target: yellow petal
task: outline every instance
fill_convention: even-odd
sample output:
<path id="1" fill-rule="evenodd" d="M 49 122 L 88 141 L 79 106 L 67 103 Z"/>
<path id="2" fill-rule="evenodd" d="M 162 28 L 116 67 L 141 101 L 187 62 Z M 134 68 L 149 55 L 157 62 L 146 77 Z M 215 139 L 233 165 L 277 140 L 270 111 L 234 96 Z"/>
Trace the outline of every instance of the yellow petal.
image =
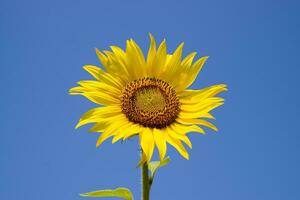
<path id="1" fill-rule="evenodd" d="M 108 92 L 106 88 L 93 88 L 77 87 L 73 87 L 75 88 L 71 88 L 69 91 L 71 95 L 80 95 L 85 97 L 91 101 L 97 104 L 102 105 L 107 105 L 120 104 L 120 98 L 119 100 L 120 93 L 118 96 L 116 92 L 114 94 L 114 90 L 109 91 Z"/>
<path id="2" fill-rule="evenodd" d="M 150 32 L 149 34 L 150 40 L 150 44 L 147 57 L 147 61 L 148 65 L 151 65 L 155 57 L 156 51 L 156 42 L 152 34 Z"/>
<path id="3" fill-rule="evenodd" d="M 217 131 L 218 131 L 218 128 L 216 126 L 209 122 L 205 120 L 201 119 L 191 119 L 177 118 L 176 121 L 182 124 L 192 125 L 193 124 L 198 125 L 202 125 L 212 129 L 212 130 Z"/>
<path id="4" fill-rule="evenodd" d="M 225 102 L 224 101 L 224 99 L 219 97 L 212 97 L 204 99 L 203 100 L 197 103 L 191 104 L 187 104 L 183 103 L 180 105 L 180 109 L 183 111 L 190 112 L 197 112 L 205 110 L 212 105 L 213 105 Z"/>
<path id="5" fill-rule="evenodd" d="M 182 60 L 181 65 L 183 66 L 190 67 L 193 61 L 193 60 L 197 53 L 195 52 L 193 52 L 191 53 Z"/>
<path id="6" fill-rule="evenodd" d="M 121 111 L 121 110 L 120 106 L 106 106 L 104 107 L 99 107 L 91 109 L 87 112 L 82 115 L 77 125 L 76 124 L 76 128 L 78 128 L 83 125 L 90 123 L 94 123 L 99 122 L 106 121 L 108 117 L 114 117 L 125 118 L 124 114 Z"/>
<path id="7" fill-rule="evenodd" d="M 163 160 L 166 154 L 167 148 L 166 144 L 166 140 L 165 135 L 167 134 L 165 130 L 155 129 L 153 129 L 153 134 L 156 146 L 157 146 L 159 152 L 160 160 Z"/>
<path id="8" fill-rule="evenodd" d="M 188 137 L 185 135 L 186 133 L 187 132 L 183 131 L 177 129 L 173 126 L 171 125 L 170 127 L 173 131 L 171 136 L 176 139 L 178 139 L 182 141 L 187 145 L 188 145 L 189 148 L 192 148 L 192 144 Z"/>
<path id="9" fill-rule="evenodd" d="M 144 128 L 142 132 L 140 134 L 140 142 L 142 149 L 145 154 L 147 158 L 147 162 L 149 162 L 151 160 L 154 148 L 154 140 L 152 130 L 149 128 Z"/>
<path id="10" fill-rule="evenodd" d="M 185 87 L 188 88 L 195 80 L 202 68 L 208 58 L 208 56 L 204 56 L 206 57 L 203 57 L 199 59 L 195 62 L 191 68 L 189 75 L 189 79 L 187 79 Z"/>
<path id="11" fill-rule="evenodd" d="M 176 88 L 179 92 L 180 91 L 184 89 L 189 87 L 195 80 L 198 75 L 198 74 L 202 68 L 204 64 L 208 58 L 207 56 L 203 57 L 202 57 L 195 62 L 191 67 L 187 69 L 186 73 L 181 75 L 182 77 L 180 79 L 181 81 L 179 86 L 178 84 Z"/>
<path id="12" fill-rule="evenodd" d="M 100 51 L 96 48 L 95 49 L 96 53 L 98 57 L 98 58 L 103 66 L 105 68 L 106 68 L 107 71 L 109 71 L 108 58 Z"/>
<path id="13" fill-rule="evenodd" d="M 141 78 L 146 75 L 146 66 L 144 58 L 141 51 L 137 45 L 133 40 L 127 40 L 126 45 L 126 58 L 128 69 L 128 71 L 130 75 L 130 80 L 134 80 L 140 78 Z"/>
<path id="14" fill-rule="evenodd" d="M 171 57 L 170 55 L 170 59 L 166 64 L 162 72 L 161 71 L 164 80 L 167 82 L 169 82 L 173 79 L 174 79 L 175 74 L 177 74 L 180 69 L 181 65 L 180 66 L 181 60 L 181 59 L 184 43 L 181 43 L 172 55 Z"/>
<path id="15" fill-rule="evenodd" d="M 81 86 L 72 88 L 69 91 L 71 95 L 79 95 L 82 93 L 89 92 L 93 92 L 106 93 L 107 95 L 111 95 L 114 98 L 119 99 L 121 94 L 122 94 L 121 90 L 114 87 L 103 82 L 96 81 L 90 80 L 86 80 L 84 81 L 80 81 L 77 83 Z"/>
<path id="16" fill-rule="evenodd" d="M 153 64 L 154 61 L 156 56 L 156 42 L 154 38 L 151 33 L 149 33 L 150 41 L 150 46 L 148 51 L 147 60 L 147 73 L 150 77 L 154 75 L 153 74 L 152 71 L 155 66 Z"/>
<path id="17" fill-rule="evenodd" d="M 115 87 L 119 89 L 122 89 L 124 85 L 120 79 L 111 75 L 112 74 L 108 73 L 97 67 L 92 65 L 85 65 L 83 68 L 90 73 L 93 69 L 93 73 L 92 75 L 98 80 L 103 82 L 107 84 Z"/>
<path id="18" fill-rule="evenodd" d="M 121 77 L 119 76 L 124 74 L 124 70 L 122 70 L 122 65 L 116 66 L 115 66 L 117 62 L 119 65 L 119 59 L 114 57 L 115 55 L 111 52 L 105 50 L 102 52 L 106 53 L 104 54 L 96 48 L 96 53 L 100 61 L 105 69 L 108 73 L 107 73 L 103 71 L 104 73 L 109 74 L 106 76 L 111 76 L 108 78 L 114 78 L 113 74 L 118 76 L 118 79 Z M 117 81 L 121 82 L 121 80 L 119 80 Z"/>
<path id="19" fill-rule="evenodd" d="M 112 141 L 113 145 L 115 143 L 123 137 L 124 135 L 125 130 L 129 129 L 127 128 L 130 127 L 130 123 L 129 122 L 127 123 L 123 126 L 119 128 L 119 130 L 118 134 L 115 135 Z"/>
<path id="20" fill-rule="evenodd" d="M 194 117 L 194 115 L 191 115 L 191 113 L 180 112 L 178 116 L 180 118 L 193 118 L 191 119 L 200 118 L 204 118 L 211 119 L 215 120 L 216 118 L 212 115 L 210 113 L 206 112 L 200 113 L 202 114 L 197 113 L 197 115 L 202 115 L 199 117 Z"/>
<path id="21" fill-rule="evenodd" d="M 203 134 L 205 134 L 205 131 L 201 128 L 196 125 L 185 125 L 177 123 L 173 123 L 171 126 L 172 129 L 177 131 L 177 133 L 181 134 L 185 134 L 189 132 L 197 132 Z"/>
<path id="22" fill-rule="evenodd" d="M 85 97 L 91 101 L 97 104 L 102 105 L 109 105 L 120 104 L 120 100 L 112 97 L 113 96 L 104 93 L 92 92 L 85 92 L 81 94 L 79 94 Z"/>
<path id="23" fill-rule="evenodd" d="M 95 124 L 91 129 L 90 127 L 89 132 L 104 132 L 104 131 L 107 127 L 109 123 L 107 122 L 109 121 L 104 121 L 100 122 L 95 123 Z"/>
<path id="24" fill-rule="evenodd" d="M 100 135 L 97 141 L 96 146 L 97 148 L 101 146 L 101 144 L 109 138 L 113 136 L 115 133 L 113 132 L 104 132 L 104 133 Z"/>
<path id="25" fill-rule="evenodd" d="M 110 137 L 118 133 L 120 127 L 125 126 L 123 125 L 127 123 L 127 120 L 119 120 L 119 121 L 112 123 L 104 130 L 103 134 L 101 134 L 97 141 L 96 146 L 97 147 L 98 147 L 106 140 Z"/>
<path id="26" fill-rule="evenodd" d="M 94 126 L 88 131 L 93 132 L 104 132 L 104 130 L 100 129 L 101 127 L 105 126 L 106 123 L 107 125 L 107 126 L 113 121 L 121 121 L 125 119 L 127 119 L 122 115 L 124 114 L 118 114 L 110 116 L 109 115 L 101 117 L 96 118 L 92 118 L 85 120 L 79 121 L 75 128 L 77 128 L 83 125 L 90 123 L 96 123 L 94 128 Z M 96 129 L 99 128 L 98 130 Z"/>
<path id="27" fill-rule="evenodd" d="M 128 121 L 128 123 L 124 126 L 122 128 L 118 134 L 114 136 L 113 141 L 112 139 L 112 143 L 114 143 L 123 138 L 123 139 L 127 139 L 129 137 L 135 134 L 138 134 L 140 131 L 140 127 L 137 125 L 133 123 Z"/>
<path id="28" fill-rule="evenodd" d="M 121 78 L 127 83 L 129 81 L 129 77 L 130 75 L 128 71 L 128 67 L 126 63 L 126 54 L 120 47 L 114 46 L 110 46 L 110 47 L 112 50 L 113 54 L 110 54 L 112 62 L 113 62 L 112 64 L 114 67 L 114 73 L 118 75 Z"/>
<path id="29" fill-rule="evenodd" d="M 166 42 L 167 41 L 163 40 L 159 47 L 157 51 L 156 56 L 153 62 L 152 73 L 153 76 L 156 77 L 160 77 L 161 72 L 163 69 L 165 65 L 167 57 L 167 49 Z"/>
<path id="30" fill-rule="evenodd" d="M 96 80 L 100 80 L 101 78 L 100 79 L 100 74 L 102 73 L 100 68 L 96 66 L 88 65 L 83 67 L 88 73 L 90 73 Z"/>
<path id="31" fill-rule="evenodd" d="M 199 90 L 186 90 L 178 92 L 177 93 L 179 97 L 181 103 L 188 104 L 192 104 L 197 103 L 206 98 L 212 97 L 220 93 L 220 92 L 227 91 L 227 86 L 224 84 L 218 84 L 220 85 L 215 85 Z"/>
<path id="32" fill-rule="evenodd" d="M 135 127 L 137 128 L 132 130 L 132 131 L 125 133 L 123 137 L 123 141 L 136 135 L 138 135 L 141 130 L 141 127 L 137 126 L 139 127 Z"/>
<path id="33" fill-rule="evenodd" d="M 178 93 L 180 104 L 181 102 L 179 117 L 187 119 L 192 118 L 209 118 L 214 119 L 212 115 L 208 113 L 215 108 L 223 104 L 224 99 L 219 97 L 214 97 L 214 96 L 223 91 L 227 91 L 226 85 L 222 84 L 218 85 L 216 85 L 202 89 L 203 90 L 188 90 L 182 91 Z"/>
<path id="34" fill-rule="evenodd" d="M 189 160 L 189 156 L 185 148 L 182 144 L 179 139 L 175 139 L 171 136 L 173 131 L 169 128 L 166 128 L 168 134 L 166 136 L 167 142 L 175 148 L 185 159 Z"/>
<path id="35" fill-rule="evenodd" d="M 128 71 L 128 67 L 126 61 L 126 55 L 121 48 L 115 46 L 111 46 L 111 48 L 113 52 L 107 51 L 103 51 L 106 55 L 109 61 L 108 62 L 110 67 L 110 71 L 107 72 L 112 75 L 114 77 L 118 78 L 123 85 L 126 85 L 128 82 L 130 78 L 129 72 Z"/>
<path id="36" fill-rule="evenodd" d="M 223 102 L 221 103 L 213 103 L 206 106 L 195 112 L 188 111 L 182 110 L 180 112 L 178 116 L 178 117 L 183 118 L 211 118 L 211 115 L 208 113 L 212 110 L 224 104 Z"/>
<path id="37" fill-rule="evenodd" d="M 196 56 L 196 52 L 194 52 L 186 56 L 182 62 L 178 64 L 176 71 L 171 77 L 171 74 L 168 80 L 169 80 L 168 82 L 179 92 L 186 88 L 184 86 L 184 85 L 189 75 L 189 71 L 191 67 L 192 62 L 195 56 Z"/>
<path id="38" fill-rule="evenodd" d="M 133 48 L 135 52 L 137 61 L 138 63 L 141 67 L 145 67 L 145 59 L 143 53 L 141 49 L 133 39 L 130 40 L 130 41 Z"/>

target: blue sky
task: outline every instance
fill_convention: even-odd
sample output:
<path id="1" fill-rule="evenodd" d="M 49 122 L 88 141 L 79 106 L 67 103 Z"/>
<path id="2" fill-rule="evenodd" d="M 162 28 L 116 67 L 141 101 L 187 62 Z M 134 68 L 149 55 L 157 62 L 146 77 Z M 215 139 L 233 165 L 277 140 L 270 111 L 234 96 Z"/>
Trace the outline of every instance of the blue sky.
<path id="1" fill-rule="evenodd" d="M 99 150 L 94 147 L 98 135 L 87 133 L 88 126 L 75 131 L 74 127 L 81 114 L 95 105 L 80 97 L 70 97 L 67 92 L 78 80 L 91 78 L 81 67 L 86 64 L 99 64 L 93 48 L 108 49 L 109 45 L 119 45 L 124 48 L 125 39 L 134 38 L 146 52 L 149 43 L 148 32 L 152 33 L 159 42 L 165 37 L 171 53 L 180 42 L 185 41 L 184 55 L 195 50 L 200 56 L 209 55 L 209 59 L 192 88 L 200 88 L 219 83 L 228 83 L 229 91 L 221 95 L 227 99 L 225 105 L 213 112 L 217 119 L 215 123 L 221 130 L 217 133 L 208 130 L 206 136 L 190 133 L 193 145 L 188 162 L 170 147 L 168 153 L 172 160 L 169 166 L 160 170 L 153 186 L 152 199 L 261 200 L 300 200 L 299 182 L 300 154 L 299 115 L 299 45 L 300 26 L 299 2 L 288 0 L 216 1 L 123 1 L 119 0 L 105 1 L 94 0 L 84 1 L 75 1 L 1 0 L 0 5 L 0 85 L 1 89 L 0 106 L 0 198 L 6 200 L 45 200 L 62 199 L 67 200 L 84 199 L 77 194 L 97 189 L 112 188 L 120 186 L 131 188 L 137 200 L 140 198 L 140 171 L 134 168 L 139 159 L 137 138 L 113 145 L 108 141 Z"/>

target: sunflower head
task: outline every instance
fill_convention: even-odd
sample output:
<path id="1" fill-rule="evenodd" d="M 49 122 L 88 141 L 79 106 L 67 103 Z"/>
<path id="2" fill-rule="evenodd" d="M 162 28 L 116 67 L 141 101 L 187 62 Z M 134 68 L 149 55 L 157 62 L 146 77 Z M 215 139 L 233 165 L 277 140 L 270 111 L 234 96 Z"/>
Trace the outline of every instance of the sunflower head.
<path id="1" fill-rule="evenodd" d="M 208 57 L 202 57 L 193 62 L 196 53 L 191 53 L 182 59 L 182 53 L 183 43 L 177 48 L 173 54 L 168 54 L 165 39 L 157 49 L 155 40 L 150 33 L 150 45 L 146 60 L 140 47 L 131 39 L 126 42 L 126 51 L 116 46 L 111 46 L 111 51 L 100 51 L 96 48 L 96 52 L 104 69 L 91 65 L 87 65 L 83 68 L 95 78 L 94 80 L 79 81 L 78 86 L 70 89 L 70 94 L 75 95 L 81 95 L 85 97 L 98 105 L 81 116 L 76 128 L 89 123 L 95 124 L 89 131 L 101 133 L 96 145 L 98 147 L 108 138 L 113 137 L 113 143 L 121 139 L 124 140 L 135 135 L 139 136 L 143 154 L 142 161 L 150 161 L 155 147 L 159 150 L 160 159 L 164 159 L 167 149 L 167 144 L 173 146 L 185 158 L 190 159 L 183 143 L 191 148 L 192 144 L 187 136 L 188 132 L 196 132 L 204 134 L 204 130 L 199 126 L 206 126 L 216 131 L 218 129 L 205 119 L 215 119 L 210 113 L 210 111 L 223 104 L 224 99 L 215 96 L 221 92 L 227 90 L 226 85 L 222 84 L 212 86 L 198 90 L 187 89 L 195 80 L 197 76 Z"/>

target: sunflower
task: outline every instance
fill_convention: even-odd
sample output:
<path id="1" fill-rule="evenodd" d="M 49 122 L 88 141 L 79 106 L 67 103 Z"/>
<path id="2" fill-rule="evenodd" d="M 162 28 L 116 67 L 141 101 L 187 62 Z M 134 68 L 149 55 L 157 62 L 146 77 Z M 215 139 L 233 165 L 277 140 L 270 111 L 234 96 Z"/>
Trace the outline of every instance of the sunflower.
<path id="1" fill-rule="evenodd" d="M 91 109 L 81 116 L 76 128 L 89 123 L 94 124 L 89 131 L 101 133 L 95 146 L 98 147 L 108 138 L 113 137 L 112 143 L 137 135 L 143 152 L 142 161 L 150 161 L 156 145 L 161 161 L 165 157 L 167 150 L 167 144 L 173 146 L 184 158 L 190 159 L 183 143 L 192 149 L 192 145 L 187 135 L 190 131 L 205 134 L 204 130 L 199 126 L 204 126 L 217 131 L 216 126 L 204 119 L 215 119 L 209 112 L 224 103 L 224 99 L 216 96 L 219 93 L 227 90 L 226 85 L 222 84 L 215 85 L 199 90 L 195 90 L 187 89 L 195 80 L 202 67 L 208 58 L 207 56 L 199 58 L 197 61 L 193 62 L 196 52 L 191 53 L 182 60 L 183 42 L 179 45 L 173 54 L 168 54 L 165 40 L 162 41 L 158 48 L 156 46 L 156 41 L 150 33 L 150 45 L 146 60 L 141 49 L 132 38 L 126 41 L 126 51 L 116 46 L 111 46 L 111 51 L 100 51 L 96 48 L 96 53 L 104 69 L 98 67 L 93 65 L 87 65 L 82 67 L 96 79 L 79 81 L 79 86 L 69 89 L 70 95 L 81 95 L 100 106 Z"/>

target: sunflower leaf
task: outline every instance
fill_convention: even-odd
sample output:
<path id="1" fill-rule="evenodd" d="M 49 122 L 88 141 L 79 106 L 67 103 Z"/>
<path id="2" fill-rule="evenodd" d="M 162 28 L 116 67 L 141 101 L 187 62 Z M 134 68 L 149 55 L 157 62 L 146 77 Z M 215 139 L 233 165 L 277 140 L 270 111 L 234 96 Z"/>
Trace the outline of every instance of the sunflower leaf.
<path id="1" fill-rule="evenodd" d="M 133 196 L 130 190 L 126 188 L 117 188 L 114 190 L 107 189 L 105 190 L 99 190 L 86 193 L 82 194 L 80 194 L 80 196 L 85 197 L 117 197 L 122 198 L 126 200 L 133 200 Z"/>
<path id="2" fill-rule="evenodd" d="M 149 170 L 151 173 L 150 180 L 153 180 L 154 176 L 156 172 L 159 168 L 167 165 L 171 160 L 169 157 L 165 158 L 164 160 L 160 161 L 152 161 L 148 164 Z"/>

